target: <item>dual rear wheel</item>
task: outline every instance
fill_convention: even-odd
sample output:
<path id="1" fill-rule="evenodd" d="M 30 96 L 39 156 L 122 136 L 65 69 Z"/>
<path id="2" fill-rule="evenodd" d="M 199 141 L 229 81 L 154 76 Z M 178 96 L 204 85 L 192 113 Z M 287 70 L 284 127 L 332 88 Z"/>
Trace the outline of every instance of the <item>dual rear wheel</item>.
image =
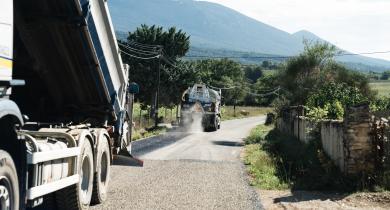
<path id="1" fill-rule="evenodd" d="M 55 195 L 56 205 L 58 209 L 71 210 L 77 210 L 88 209 L 90 203 L 97 204 L 104 202 L 107 197 L 107 192 L 109 180 L 110 168 L 110 149 L 107 136 L 104 140 L 99 141 L 96 157 L 96 172 L 94 169 L 94 158 L 92 146 L 90 142 L 86 140 L 80 145 L 81 149 L 81 154 L 78 159 L 78 170 L 80 177 L 79 183 L 68 187 L 56 192 Z M 5 150 L 0 150 L 0 210 L 10 210 L 19 209 L 19 191 L 18 178 L 15 165 L 11 156 Z"/>
<path id="2" fill-rule="evenodd" d="M 94 170 L 94 156 L 91 143 L 87 140 L 83 141 L 83 145 L 80 145 L 81 149 L 81 154 L 79 157 L 78 161 L 80 180 L 78 184 L 70 186 L 57 192 L 56 195 L 57 205 L 58 209 L 69 210 L 79 210 L 88 209 L 90 204 L 98 204 L 104 202 L 107 197 L 107 192 L 109 180 L 110 164 L 110 150 L 107 138 L 100 141 L 99 142 L 96 155 L 96 170 Z"/>

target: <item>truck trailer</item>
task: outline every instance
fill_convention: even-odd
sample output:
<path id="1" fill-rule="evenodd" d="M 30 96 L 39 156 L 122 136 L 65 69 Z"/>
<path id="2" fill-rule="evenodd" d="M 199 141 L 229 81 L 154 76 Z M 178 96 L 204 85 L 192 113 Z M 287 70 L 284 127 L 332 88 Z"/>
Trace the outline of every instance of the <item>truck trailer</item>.
<path id="1" fill-rule="evenodd" d="M 112 157 L 117 154 L 129 155 L 131 151 L 129 125 L 129 95 L 128 91 L 129 69 L 122 62 L 106 0 L 39 0 L 35 1 L 15 0 L 0 0 L 0 205 L 1 209 L 15 210 L 38 206 L 45 203 L 47 198 L 51 198 L 59 209 L 87 209 L 91 203 L 102 203 L 107 197 Z"/>
<path id="2" fill-rule="evenodd" d="M 182 95 L 181 111 L 180 120 L 180 124 L 185 127 L 194 123 L 194 118 L 200 118 L 203 130 L 208 131 L 216 131 L 220 129 L 221 121 L 221 90 L 217 91 L 210 88 L 203 84 L 196 84 L 192 87 L 189 87 Z"/>

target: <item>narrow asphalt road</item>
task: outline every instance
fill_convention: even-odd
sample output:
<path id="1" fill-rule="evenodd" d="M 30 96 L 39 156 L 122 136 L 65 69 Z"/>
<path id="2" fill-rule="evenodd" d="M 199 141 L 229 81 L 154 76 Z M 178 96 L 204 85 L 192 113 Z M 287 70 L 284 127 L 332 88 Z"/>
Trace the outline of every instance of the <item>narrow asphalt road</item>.
<path id="1" fill-rule="evenodd" d="M 118 210 L 123 209 L 262 209 L 262 206 L 254 189 L 249 186 L 245 168 L 240 159 L 244 138 L 249 135 L 250 130 L 257 125 L 264 122 L 265 117 L 254 117 L 244 119 L 227 121 L 223 122 L 220 130 L 216 132 L 199 132 L 195 130 L 187 131 L 187 135 L 179 135 L 178 139 L 171 144 L 146 152 L 140 150 L 133 153 L 145 162 L 143 167 L 133 167 L 131 162 L 124 159 L 118 159 L 111 169 L 111 178 L 108 199 L 104 204 L 93 206 L 93 210 L 108 209 Z"/>

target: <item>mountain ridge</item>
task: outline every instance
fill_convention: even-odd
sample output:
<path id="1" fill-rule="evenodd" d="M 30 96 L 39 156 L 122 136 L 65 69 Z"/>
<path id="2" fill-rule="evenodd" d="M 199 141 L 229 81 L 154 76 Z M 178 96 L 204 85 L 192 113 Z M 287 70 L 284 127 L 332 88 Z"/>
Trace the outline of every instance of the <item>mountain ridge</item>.
<path id="1" fill-rule="evenodd" d="M 291 34 L 272 26 L 266 24 L 219 4 L 204 1 L 182 0 L 149 0 L 145 1 L 133 0 L 117 0 L 113 1 L 109 1 L 109 5 L 114 24 L 117 31 L 132 31 L 142 24 L 163 26 L 165 28 L 174 26 L 188 33 L 191 37 L 191 46 L 200 48 L 217 49 L 225 49 L 233 51 L 250 52 L 286 56 L 296 55 L 303 50 L 302 36 L 310 36 L 310 39 L 324 40 L 312 33 L 304 30 Z M 377 66 L 383 66 L 384 70 L 390 67 L 390 61 L 360 56 L 343 56 L 342 62 L 362 63 Z"/>

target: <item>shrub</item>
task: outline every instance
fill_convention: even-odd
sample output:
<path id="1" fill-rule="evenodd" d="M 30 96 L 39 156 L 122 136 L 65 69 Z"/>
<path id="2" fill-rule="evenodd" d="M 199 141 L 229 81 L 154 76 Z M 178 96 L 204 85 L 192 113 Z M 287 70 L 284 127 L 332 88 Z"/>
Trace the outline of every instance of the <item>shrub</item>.
<path id="1" fill-rule="evenodd" d="M 367 102 L 368 98 L 362 94 L 358 88 L 349 85 L 344 83 L 336 83 L 332 82 L 325 85 L 321 88 L 311 94 L 307 101 L 306 106 L 313 112 L 312 114 L 315 119 L 322 117 L 330 119 L 342 119 L 344 115 L 344 109 L 345 107 Z M 321 114 L 325 114 L 326 110 L 326 116 L 321 116 Z M 325 110 L 323 112 L 317 113 L 322 110 Z"/>
<path id="2" fill-rule="evenodd" d="M 334 103 L 330 103 L 326 104 L 326 107 L 328 111 L 327 117 L 331 119 L 343 119 L 344 115 L 344 109 L 342 103 L 340 101 L 336 100 Z"/>
<path id="3" fill-rule="evenodd" d="M 307 108 L 307 112 L 308 111 L 306 115 L 307 117 L 311 118 L 316 121 L 326 118 L 326 117 L 328 114 L 328 112 L 327 107 L 323 108 L 319 107 L 313 107 L 311 108 Z"/>

